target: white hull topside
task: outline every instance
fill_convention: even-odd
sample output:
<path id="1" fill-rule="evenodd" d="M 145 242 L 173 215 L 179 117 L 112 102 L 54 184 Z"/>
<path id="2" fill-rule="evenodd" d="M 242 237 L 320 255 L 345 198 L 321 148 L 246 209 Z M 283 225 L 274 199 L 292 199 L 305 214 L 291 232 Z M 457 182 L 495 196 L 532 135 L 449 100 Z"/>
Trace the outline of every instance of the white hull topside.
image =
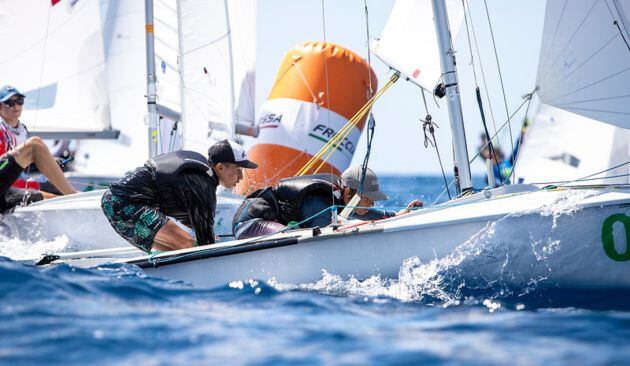
<path id="1" fill-rule="evenodd" d="M 630 188 L 568 189 L 537 189 L 530 186 L 514 185 L 496 189 L 391 219 L 368 223 L 350 222 L 336 230 L 325 227 L 319 235 L 310 229 L 296 230 L 268 237 L 221 243 L 211 246 L 132 258 L 110 258 L 105 261 L 137 264 L 151 275 L 212 287 L 221 286 L 232 281 L 251 279 L 296 284 L 313 282 L 321 279 L 324 271 L 347 279 L 352 277 L 361 280 L 377 275 L 386 278 L 398 278 L 419 265 L 437 264 L 444 269 L 455 267 L 473 278 L 499 279 L 518 286 L 536 283 L 552 286 L 591 288 L 630 288 L 630 263 L 627 259 L 630 246 L 628 239 L 630 224 L 625 221 L 630 214 Z M 105 262 L 103 257 L 65 261 L 73 265 L 86 266 Z M 610 226 L 613 234 L 605 245 L 603 233 L 605 225 Z"/>
<path id="2" fill-rule="evenodd" d="M 24 207 L 19 207 L 12 213 L 4 216 L 0 225 L 0 231 L 4 236 L 26 241 L 52 241 L 59 237 L 66 237 L 68 244 L 65 251 L 80 251 L 112 248 L 124 246 L 129 246 L 128 242 L 115 232 L 104 215 L 101 208 L 101 200 L 104 190 L 99 190 L 41 201 Z M 231 225 L 234 214 L 243 198 L 225 190 L 219 190 L 215 221 L 215 234 L 222 236 L 231 235 Z"/>

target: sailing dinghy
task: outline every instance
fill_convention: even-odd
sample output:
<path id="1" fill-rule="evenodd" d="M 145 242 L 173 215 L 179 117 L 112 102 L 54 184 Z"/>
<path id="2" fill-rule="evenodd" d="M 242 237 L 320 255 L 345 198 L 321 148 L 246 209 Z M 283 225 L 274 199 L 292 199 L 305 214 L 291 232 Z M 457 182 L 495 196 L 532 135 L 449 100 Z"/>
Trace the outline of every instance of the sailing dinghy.
<path id="1" fill-rule="evenodd" d="M 448 265 L 457 265 L 472 260 L 468 275 L 475 278 L 496 279 L 498 273 L 506 285 L 525 286 L 535 283 L 540 287 L 567 288 L 630 289 L 630 188 L 627 184 L 583 185 L 584 181 L 544 186 L 514 184 L 475 192 L 471 190 L 464 133 L 454 132 L 455 157 L 459 170 L 459 196 L 447 202 L 405 215 L 374 222 L 350 221 L 324 228 L 288 230 L 268 236 L 159 254 L 138 256 L 128 250 L 89 254 L 81 256 L 61 255 L 44 257 L 38 264 L 64 263 L 83 267 L 105 263 L 124 263 L 138 265 L 151 275 L 207 286 L 220 286 L 231 281 L 252 279 L 285 283 L 303 283 L 319 280 L 323 272 L 360 280 L 375 276 L 394 278 L 407 275 L 409 270 L 435 261 Z M 630 128 L 630 98 L 623 87 L 630 84 L 630 49 L 628 45 L 628 17 L 630 6 L 614 0 L 590 1 L 548 2 L 538 78 L 540 102 L 626 129 Z M 457 82 L 445 4 L 442 0 L 431 0 L 452 129 L 463 129 Z M 544 81 L 550 76 L 554 82 Z"/>

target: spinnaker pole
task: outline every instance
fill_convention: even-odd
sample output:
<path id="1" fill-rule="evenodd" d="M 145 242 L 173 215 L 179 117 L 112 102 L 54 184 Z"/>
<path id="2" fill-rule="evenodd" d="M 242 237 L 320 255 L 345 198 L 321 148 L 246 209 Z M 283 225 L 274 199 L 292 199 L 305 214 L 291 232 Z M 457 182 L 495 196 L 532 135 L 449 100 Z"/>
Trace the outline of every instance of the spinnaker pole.
<path id="1" fill-rule="evenodd" d="M 147 84 L 147 97 L 148 119 L 149 158 L 154 158 L 157 154 L 158 135 L 157 132 L 158 122 L 158 118 L 156 100 L 156 83 L 155 60 L 154 37 L 154 27 L 153 4 L 153 0 L 145 0 L 145 15 L 146 47 Z"/>
<path id="2" fill-rule="evenodd" d="M 472 188 L 472 184 L 462 112 L 461 101 L 458 86 L 458 80 L 455 65 L 455 58 L 450 31 L 445 3 L 444 0 L 432 0 L 432 5 L 440 56 L 441 69 L 446 92 L 447 103 L 451 128 L 455 160 L 455 169 L 456 179 L 459 183 L 457 189 L 458 193 L 468 190 Z"/>

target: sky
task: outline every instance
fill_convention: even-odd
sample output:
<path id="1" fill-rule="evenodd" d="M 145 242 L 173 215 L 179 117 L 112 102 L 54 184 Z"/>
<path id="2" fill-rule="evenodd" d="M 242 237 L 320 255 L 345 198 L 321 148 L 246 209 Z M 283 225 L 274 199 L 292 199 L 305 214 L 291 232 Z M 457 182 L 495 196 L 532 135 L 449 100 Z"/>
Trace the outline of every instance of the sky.
<path id="1" fill-rule="evenodd" d="M 264 0 L 258 2 L 256 85 L 257 112 L 270 91 L 283 55 L 294 46 L 305 41 L 326 41 L 341 44 L 367 59 L 367 39 L 364 0 Z M 441 172 L 434 148 L 424 148 L 421 119 L 426 115 L 419 86 L 400 79 L 372 108 L 376 121 L 376 129 L 369 167 L 379 174 L 433 174 Z M 536 71 L 545 9 L 545 0 L 486 0 L 492 25 L 509 114 L 513 113 L 523 100 L 522 96 L 535 88 Z M 491 133 L 508 119 L 483 0 L 468 0 L 474 28 L 479 45 L 480 57 L 472 53 L 480 87 L 485 95 L 480 69 L 483 66 L 490 104 L 484 101 L 487 121 Z M 475 86 L 469 49 L 464 25 L 455 40 L 462 105 L 470 158 L 475 155 L 483 127 L 475 97 Z M 446 172 L 452 172 L 451 136 L 447 111 L 429 103 L 430 112 L 438 126 L 436 137 Z M 384 27 L 394 4 L 394 0 L 366 0 L 368 5 L 370 36 L 378 38 Z M 391 72 L 377 57 L 371 56 L 371 63 L 381 85 L 388 79 Z M 360 140 L 352 164 L 360 164 L 366 151 L 365 133 Z M 524 115 L 524 108 L 511 119 L 512 135 L 517 137 Z M 500 134 L 500 143 L 504 151 L 510 151 L 510 140 L 508 132 Z M 484 164 L 478 160 L 471 165 L 472 174 L 484 174 Z M 535 110 L 535 102 L 530 109 L 530 116 Z"/>

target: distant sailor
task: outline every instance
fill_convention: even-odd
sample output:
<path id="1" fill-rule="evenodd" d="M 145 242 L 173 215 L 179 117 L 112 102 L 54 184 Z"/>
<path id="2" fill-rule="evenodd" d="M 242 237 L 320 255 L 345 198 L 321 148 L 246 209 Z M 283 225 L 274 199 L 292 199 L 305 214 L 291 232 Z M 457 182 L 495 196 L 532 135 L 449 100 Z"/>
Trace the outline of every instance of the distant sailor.
<path id="1" fill-rule="evenodd" d="M 216 205 L 216 189 L 219 184 L 229 189 L 233 188 L 243 177 L 242 168 L 254 169 L 258 166 L 247 159 L 246 153 L 241 146 L 227 139 L 211 146 L 208 151 L 208 159 L 196 152 L 182 150 L 161 155 L 149 160 L 141 167 L 129 172 L 122 178 L 111 183 L 102 200 L 102 209 L 115 231 L 133 245 L 146 252 L 174 250 L 215 243 L 214 220 Z M 195 238 L 167 217 L 172 217 L 195 231 Z"/>
<path id="2" fill-rule="evenodd" d="M 241 239 L 274 233 L 283 229 L 292 222 L 301 223 L 300 227 L 321 227 L 328 226 L 331 222 L 331 211 L 327 209 L 334 205 L 342 206 L 348 204 L 357 192 L 361 182 L 361 166 L 348 168 L 340 177 L 330 174 L 318 174 L 282 179 L 276 187 L 269 187 L 258 190 L 248 196 L 237 210 L 233 220 L 233 233 L 237 239 Z M 375 201 L 386 200 L 387 196 L 381 192 L 376 174 L 372 170 L 367 169 L 358 206 L 348 219 L 369 220 L 376 220 L 404 214 L 409 212 L 414 207 L 422 206 L 421 202 L 417 200 L 410 202 L 406 208 L 397 212 L 373 208 Z"/>
<path id="3" fill-rule="evenodd" d="M 76 193 L 76 189 L 68 182 L 56 161 L 49 151 L 44 142 L 38 137 L 29 138 L 27 129 L 19 119 L 21 115 L 25 96 L 12 86 L 6 85 L 0 88 L 0 211 L 5 211 L 12 208 L 21 202 L 30 202 L 54 195 L 38 192 L 39 184 L 28 180 L 24 172 L 33 162 L 37 168 L 61 194 L 69 194 Z"/>

